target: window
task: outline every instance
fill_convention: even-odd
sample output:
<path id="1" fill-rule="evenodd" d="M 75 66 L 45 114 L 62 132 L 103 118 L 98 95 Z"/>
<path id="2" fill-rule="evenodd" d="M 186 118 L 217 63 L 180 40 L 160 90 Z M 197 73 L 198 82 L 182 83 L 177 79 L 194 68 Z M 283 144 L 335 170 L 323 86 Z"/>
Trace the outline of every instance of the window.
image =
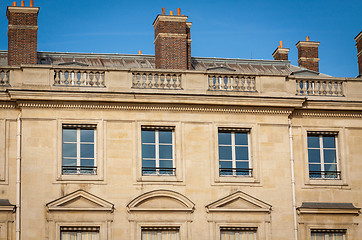
<path id="1" fill-rule="evenodd" d="M 96 157 L 96 125 L 69 125 L 63 124 L 62 135 L 62 174 L 66 175 L 73 174 L 97 174 L 96 160 L 95 155 Z"/>
<path id="2" fill-rule="evenodd" d="M 250 149 L 249 145 L 250 139 L 249 135 L 250 129 L 233 129 L 219 128 L 218 135 L 219 159 L 219 176 L 252 176 L 252 171 L 250 159 Z"/>
<path id="3" fill-rule="evenodd" d="M 99 240 L 99 227 L 61 227 L 61 231 L 60 229 L 61 235 L 61 240 Z"/>
<path id="4" fill-rule="evenodd" d="M 150 127 L 142 126 L 141 140 L 142 142 L 142 175 L 175 175 L 174 147 L 174 127 Z"/>
<path id="5" fill-rule="evenodd" d="M 338 171 L 337 144 L 337 133 L 333 132 L 309 132 L 307 140 L 308 144 L 308 152 L 309 174 L 310 179 L 341 179 L 340 171 Z"/>
<path id="6" fill-rule="evenodd" d="M 225 228 L 221 228 L 220 231 L 220 240 L 256 240 L 256 228 L 251 228 L 233 227 L 229 227 Z"/>
<path id="7" fill-rule="evenodd" d="M 323 229 L 319 229 L 317 230 L 311 230 L 311 240 L 345 240 L 345 235 L 346 231 L 345 229 L 335 230 L 334 229 L 330 230 Z"/>
<path id="8" fill-rule="evenodd" d="M 142 240 L 179 240 L 179 229 L 174 227 L 167 228 L 167 227 L 162 228 L 158 227 L 156 228 L 150 227 L 148 228 L 142 228 Z"/>

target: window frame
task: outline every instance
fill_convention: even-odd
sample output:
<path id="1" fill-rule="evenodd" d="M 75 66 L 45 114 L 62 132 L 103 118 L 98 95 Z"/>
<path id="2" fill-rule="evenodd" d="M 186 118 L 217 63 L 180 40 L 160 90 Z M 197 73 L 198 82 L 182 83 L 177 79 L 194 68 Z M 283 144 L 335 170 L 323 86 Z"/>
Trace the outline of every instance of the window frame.
<path id="1" fill-rule="evenodd" d="M 70 157 L 65 157 L 63 152 L 64 150 L 62 146 L 62 175 L 96 175 L 97 173 L 97 130 L 96 125 L 87 125 L 89 126 L 81 125 L 76 125 L 68 126 L 64 123 L 62 126 L 62 145 L 67 144 L 76 144 L 76 164 L 75 168 L 76 173 L 71 173 L 65 174 L 64 171 L 64 167 L 74 167 L 72 166 L 64 166 L 63 162 L 64 158 L 73 159 L 75 159 Z M 89 159 L 93 159 L 92 173 L 81 172 L 84 171 L 90 171 L 86 169 L 82 169 L 82 168 L 86 168 L 89 166 L 82 166 L 81 163 L 81 144 L 87 144 L 91 145 L 87 142 L 81 142 L 81 130 L 91 130 L 89 129 L 93 130 L 93 143 L 92 141 L 94 153 L 93 154 L 93 158 L 89 158 Z M 64 139 L 64 130 L 67 129 L 75 129 L 76 131 L 76 142 L 65 142 Z M 91 167 L 88 168 L 91 169 Z"/>
<path id="2" fill-rule="evenodd" d="M 76 232 L 76 240 L 84 240 L 81 238 L 81 234 L 85 232 L 97 232 L 98 234 L 98 240 L 101 239 L 100 236 L 100 227 L 98 226 L 87 226 L 89 227 L 84 226 L 80 227 L 74 226 L 61 226 L 60 229 L 60 240 L 65 240 L 67 239 L 62 239 L 62 233 L 65 232 Z M 63 231 L 62 228 L 70 228 L 79 229 L 81 230 L 73 230 Z M 90 231 L 86 229 L 91 228 L 98 229 L 94 231 Z M 83 231 L 82 229 L 83 227 L 84 229 Z"/>
<path id="3" fill-rule="evenodd" d="M 338 148 L 339 148 L 338 143 L 338 132 L 314 132 L 310 131 L 308 132 L 307 133 L 307 146 L 308 162 L 309 178 L 313 180 L 317 180 L 321 179 L 326 180 L 340 180 L 342 179 L 341 174 L 339 161 L 340 163 Z M 328 150 L 329 149 L 334 149 L 335 151 L 335 156 L 336 162 L 334 163 L 326 163 L 325 161 L 324 150 Z M 309 162 L 309 150 L 315 150 L 318 149 L 319 151 L 319 160 L 320 160 L 319 164 L 317 163 Z M 310 168 L 311 163 L 313 165 L 320 165 L 321 170 L 319 174 L 320 174 L 320 177 L 311 177 L 311 173 Z M 319 143 L 319 148 L 315 148 L 311 147 L 308 146 L 308 139 L 311 135 L 312 136 L 318 137 Z M 335 146 L 334 148 L 328 148 L 324 146 L 323 139 L 325 137 L 333 137 Z M 325 165 L 327 164 L 331 164 L 336 165 L 336 171 L 325 171 Z M 326 177 L 326 172 L 333 172 L 336 176 L 335 178 L 331 177 Z"/>
<path id="4" fill-rule="evenodd" d="M 145 240 L 143 238 L 143 232 L 145 231 L 154 232 L 158 233 L 155 235 L 157 235 L 156 239 L 162 239 L 158 237 L 161 236 L 162 236 L 162 232 L 167 231 L 175 231 L 177 232 L 177 236 L 176 239 L 179 240 L 180 240 L 180 227 L 170 227 L 172 226 L 167 227 L 163 227 L 159 226 L 160 227 L 141 227 L 141 240 Z"/>
<path id="5" fill-rule="evenodd" d="M 142 163 L 141 161 L 142 167 L 142 176 L 174 176 L 176 175 L 175 154 L 175 128 L 173 127 L 164 127 L 146 126 L 142 126 L 141 129 L 141 157 L 143 154 L 143 146 L 146 145 L 154 145 L 155 147 L 155 159 L 154 157 L 155 165 L 155 174 L 149 173 L 150 174 L 145 174 L 144 172 L 146 167 L 143 166 L 143 160 L 151 160 L 154 158 L 146 158 L 146 159 L 142 157 Z M 160 146 L 162 146 L 163 145 L 172 147 L 172 158 L 170 159 L 161 159 L 160 161 Z M 170 131 L 172 135 L 172 140 L 171 144 L 167 143 L 160 143 L 159 141 L 160 135 L 160 131 Z M 172 173 L 170 174 L 163 174 L 159 172 L 163 171 L 169 171 L 168 169 L 166 170 L 161 170 L 160 163 L 161 160 L 172 161 Z M 142 135 L 143 131 L 150 131 L 154 132 L 155 139 L 155 143 L 149 143 L 143 142 Z M 148 170 L 153 172 L 153 169 Z"/>
<path id="6" fill-rule="evenodd" d="M 219 237 L 220 240 L 225 240 L 222 238 L 222 234 L 224 231 L 233 232 L 235 233 L 234 235 L 235 237 L 236 233 L 244 232 L 252 232 L 254 236 L 253 238 L 255 238 L 252 240 L 257 240 L 257 234 L 258 230 L 257 227 L 224 227 L 223 226 L 219 227 L 219 229 L 220 234 Z"/>
<path id="7" fill-rule="evenodd" d="M 326 238 L 326 236 L 327 234 L 340 233 L 342 234 L 342 240 L 346 240 L 347 233 L 347 229 L 311 229 L 310 232 L 310 239 L 313 240 L 318 240 L 317 238 L 313 238 L 312 234 L 315 233 L 323 233 L 324 235 L 324 239 L 327 240 L 332 240 L 336 239 L 334 237 L 330 238 L 331 237 Z"/>
<path id="8" fill-rule="evenodd" d="M 61 119 L 57 121 L 57 155 L 56 174 L 55 183 L 66 182 L 72 183 L 77 182 L 83 183 L 84 182 L 95 182 L 104 181 L 104 171 L 105 167 L 104 158 L 105 147 L 104 140 L 105 139 L 104 132 L 105 123 L 101 120 L 87 120 Z M 94 164 L 97 168 L 96 174 L 62 174 L 63 160 L 63 125 L 72 126 L 93 126 L 95 130 L 94 141 L 95 148 L 94 157 Z"/>
<path id="9" fill-rule="evenodd" d="M 185 168 L 183 158 L 182 152 L 183 148 L 182 141 L 183 136 L 182 123 L 178 121 L 166 121 L 162 122 L 158 121 L 142 121 L 138 122 L 136 121 L 134 132 L 138 133 L 136 135 L 135 147 L 136 151 L 134 163 L 134 181 L 138 184 L 151 184 L 158 183 L 156 184 L 166 185 L 171 182 L 177 185 L 184 185 L 185 174 L 184 169 Z M 167 128 L 173 128 L 173 165 L 175 169 L 174 171 L 175 175 L 142 175 L 142 128 L 148 128 L 153 129 L 160 128 L 158 129 Z"/>

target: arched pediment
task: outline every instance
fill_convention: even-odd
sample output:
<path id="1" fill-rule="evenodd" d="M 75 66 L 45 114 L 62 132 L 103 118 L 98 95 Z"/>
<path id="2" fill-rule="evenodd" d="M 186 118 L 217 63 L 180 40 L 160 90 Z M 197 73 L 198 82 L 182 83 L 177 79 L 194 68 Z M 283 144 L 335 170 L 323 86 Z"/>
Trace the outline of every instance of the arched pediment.
<path id="1" fill-rule="evenodd" d="M 241 191 L 238 191 L 218 200 L 206 206 L 207 211 L 210 212 L 270 212 L 271 210 L 271 205 L 268 204 Z"/>
<path id="2" fill-rule="evenodd" d="M 90 193 L 80 189 L 78 190 L 46 204 L 49 211 L 108 211 L 113 212 L 114 208 L 113 204 Z"/>
<path id="3" fill-rule="evenodd" d="M 148 192 L 141 195 L 132 200 L 127 206 L 128 211 L 172 211 L 189 212 L 193 212 L 194 208 L 194 203 L 183 195 L 174 191 L 166 190 L 157 190 Z"/>

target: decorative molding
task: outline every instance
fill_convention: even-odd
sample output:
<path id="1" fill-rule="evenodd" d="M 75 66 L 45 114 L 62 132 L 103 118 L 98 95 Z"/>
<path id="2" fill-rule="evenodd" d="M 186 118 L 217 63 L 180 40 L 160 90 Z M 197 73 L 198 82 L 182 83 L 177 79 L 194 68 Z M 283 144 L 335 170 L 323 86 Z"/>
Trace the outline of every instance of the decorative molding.
<path id="1" fill-rule="evenodd" d="M 327 117 L 344 118 L 362 118 L 362 113 L 336 113 L 318 112 L 297 112 L 293 114 L 297 116 L 310 117 Z"/>
<path id="2" fill-rule="evenodd" d="M 222 108 L 218 108 L 196 107 L 180 107 L 164 106 L 166 107 L 160 106 L 146 106 L 124 105 L 110 105 L 76 104 L 67 104 L 45 103 L 19 103 L 19 107 L 24 108 L 53 108 L 76 109 L 89 109 L 112 110 L 128 110 L 145 111 L 143 110 L 152 111 L 165 111 L 184 112 L 182 111 L 189 112 L 214 112 L 237 113 L 243 113 L 266 114 L 291 114 L 292 110 L 263 109 L 241 108 L 228 108 L 230 109 Z"/>
<path id="3" fill-rule="evenodd" d="M 0 108 L 7 109 L 15 109 L 16 107 L 16 105 L 14 104 L 0 104 Z"/>

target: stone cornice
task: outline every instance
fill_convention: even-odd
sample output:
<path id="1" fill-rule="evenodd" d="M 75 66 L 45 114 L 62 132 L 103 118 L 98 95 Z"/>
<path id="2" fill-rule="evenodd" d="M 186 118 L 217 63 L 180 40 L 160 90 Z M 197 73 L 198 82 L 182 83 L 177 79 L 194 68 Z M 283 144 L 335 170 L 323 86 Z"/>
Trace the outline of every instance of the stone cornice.
<path id="1" fill-rule="evenodd" d="M 301 57 L 298 59 L 298 63 L 301 61 L 309 61 L 318 62 L 321 60 L 318 58 L 311 58 Z"/>
<path id="2" fill-rule="evenodd" d="M 298 111 L 292 114 L 296 116 L 307 117 L 312 117 L 319 118 L 323 117 L 328 118 L 362 118 L 362 113 L 355 113 L 347 112 L 349 113 L 333 112 L 316 112 L 318 111 L 312 112 L 308 111 L 306 112 L 302 111 Z"/>
<path id="3" fill-rule="evenodd" d="M 299 41 L 296 45 L 297 48 L 302 47 L 318 47 L 320 43 L 321 42 L 306 41 Z"/>
<path id="4" fill-rule="evenodd" d="M 16 13 L 36 13 L 38 14 L 40 8 L 38 7 L 20 7 L 8 6 L 7 9 L 7 15 L 9 12 Z"/>
<path id="5" fill-rule="evenodd" d="M 166 21 L 171 22 L 169 21 L 176 22 L 186 22 L 188 17 L 186 16 L 179 16 L 175 15 L 177 16 L 169 15 L 158 15 L 154 21 L 153 26 L 156 27 L 159 21 Z"/>
<path id="6" fill-rule="evenodd" d="M 21 25 L 20 25 L 8 25 L 8 28 L 9 30 L 14 29 L 25 29 L 34 30 L 38 30 L 38 26 Z"/>
<path id="7" fill-rule="evenodd" d="M 171 33 L 159 33 L 156 37 L 154 41 L 155 44 L 156 42 L 159 38 L 160 37 L 178 38 L 187 38 L 187 34 L 183 34 Z"/>

